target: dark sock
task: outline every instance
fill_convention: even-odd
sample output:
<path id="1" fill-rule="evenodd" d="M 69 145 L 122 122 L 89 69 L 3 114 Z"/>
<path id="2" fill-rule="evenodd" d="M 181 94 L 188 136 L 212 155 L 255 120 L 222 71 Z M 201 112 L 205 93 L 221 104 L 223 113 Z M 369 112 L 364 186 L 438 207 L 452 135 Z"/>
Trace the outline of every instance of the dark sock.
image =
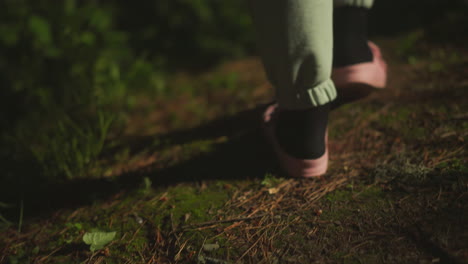
<path id="1" fill-rule="evenodd" d="M 367 15 L 368 9 L 360 7 L 344 6 L 346 7 L 339 7 L 334 9 L 333 18 L 334 41 L 333 58 L 333 67 L 341 67 L 359 63 L 372 61 L 373 57 L 370 49 L 367 43 L 368 39 L 367 32 Z"/>
<path id="2" fill-rule="evenodd" d="M 321 157 L 325 152 L 325 148 L 326 148 L 324 140 L 328 121 L 328 114 L 330 110 L 330 104 L 305 110 L 300 110 L 282 111 L 278 113 L 278 117 L 276 131 L 276 135 L 280 146 L 286 153 L 296 158 L 303 159 L 315 159 Z"/>

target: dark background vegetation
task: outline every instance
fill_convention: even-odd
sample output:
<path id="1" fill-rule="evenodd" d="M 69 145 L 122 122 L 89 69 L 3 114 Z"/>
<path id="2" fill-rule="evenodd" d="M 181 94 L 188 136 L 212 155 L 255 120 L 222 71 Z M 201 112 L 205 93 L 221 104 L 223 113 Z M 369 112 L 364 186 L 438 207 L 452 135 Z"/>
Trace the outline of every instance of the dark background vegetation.
<path id="1" fill-rule="evenodd" d="M 249 15 L 247 2 L 234 0 L 197 0 L 93 1 L 66 0 L 55 2 L 43 0 L 5 0 L 0 2 L 0 127 L 0 159 L 2 164 L 1 189 L 15 189 L 45 181 L 52 182 L 74 179 L 100 173 L 96 165 L 100 153 L 114 142 L 121 127 L 125 125 L 126 114 L 137 103 L 136 96 L 142 94 L 156 98 L 170 95 L 166 77 L 177 70 L 198 71 L 227 59 L 254 54 L 254 36 Z M 461 1 L 434 0 L 430 1 L 392 1 L 382 0 L 377 2 L 371 19 L 370 30 L 372 34 L 394 34 L 432 23 L 437 23 L 437 19 L 463 6 Z M 418 52 L 411 49 L 421 36 L 417 34 L 409 37 L 401 53 Z M 450 27 L 446 29 L 445 36 L 431 36 L 434 40 L 452 38 L 455 42 L 459 40 Z"/>
<path id="2" fill-rule="evenodd" d="M 32 179 L 62 180 L 84 176 L 106 144 L 110 128 L 123 125 L 126 111 L 131 108 L 136 93 L 147 93 L 151 96 L 162 96 L 168 92 L 165 84 L 167 75 L 177 69 L 200 69 L 223 59 L 244 55 L 252 46 L 252 34 L 249 17 L 242 1 L 198 1 L 188 0 L 166 1 L 82 1 L 68 0 L 56 2 L 7 0 L 0 2 L 0 86 L 1 159 L 3 171 L 2 180 L 18 181 L 18 177 L 25 177 L 28 182 Z"/>

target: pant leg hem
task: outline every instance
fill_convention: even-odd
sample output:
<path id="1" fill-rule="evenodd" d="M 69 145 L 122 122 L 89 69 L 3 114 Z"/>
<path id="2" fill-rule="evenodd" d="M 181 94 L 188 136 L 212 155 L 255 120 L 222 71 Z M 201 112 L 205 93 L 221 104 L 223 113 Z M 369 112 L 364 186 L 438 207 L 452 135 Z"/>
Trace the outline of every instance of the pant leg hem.
<path id="1" fill-rule="evenodd" d="M 373 0 L 334 0 L 334 7 L 348 6 L 361 7 L 367 8 L 371 8 L 373 4 Z"/>
<path id="2" fill-rule="evenodd" d="M 336 88 L 332 80 L 329 79 L 311 88 L 300 89 L 303 91 L 298 93 L 294 97 L 288 96 L 278 96 L 278 103 L 279 107 L 283 109 L 294 110 L 302 110 L 311 108 L 326 104 L 334 100 L 337 96 Z"/>
<path id="3" fill-rule="evenodd" d="M 310 98 L 310 104 L 314 107 L 326 104 L 334 100 L 337 96 L 337 94 L 335 86 L 332 80 L 330 79 L 329 79 L 325 81 L 314 87 L 307 90 L 308 94 Z"/>

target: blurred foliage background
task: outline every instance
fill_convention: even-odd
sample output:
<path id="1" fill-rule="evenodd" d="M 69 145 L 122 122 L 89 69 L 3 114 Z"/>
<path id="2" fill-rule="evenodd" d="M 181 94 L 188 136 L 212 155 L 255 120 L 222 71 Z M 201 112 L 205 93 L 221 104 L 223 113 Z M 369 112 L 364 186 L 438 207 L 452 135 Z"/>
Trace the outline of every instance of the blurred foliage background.
<path id="1" fill-rule="evenodd" d="M 106 144 L 109 129 L 124 125 L 125 112 L 135 103 L 134 96 L 142 92 L 156 96 L 164 94 L 167 90 L 166 76 L 177 68 L 197 69 L 211 65 L 223 59 L 241 56 L 251 50 L 253 41 L 250 18 L 244 2 L 235 0 L 179 0 L 145 1 L 91 0 L 87 1 L 67 0 L 54 2 L 46 0 L 2 0 L 0 4 L 0 115 L 0 157 L 3 169 L 2 182 L 17 182 L 19 176 L 32 185 L 31 179 L 57 181 L 82 177 L 87 173 Z"/>

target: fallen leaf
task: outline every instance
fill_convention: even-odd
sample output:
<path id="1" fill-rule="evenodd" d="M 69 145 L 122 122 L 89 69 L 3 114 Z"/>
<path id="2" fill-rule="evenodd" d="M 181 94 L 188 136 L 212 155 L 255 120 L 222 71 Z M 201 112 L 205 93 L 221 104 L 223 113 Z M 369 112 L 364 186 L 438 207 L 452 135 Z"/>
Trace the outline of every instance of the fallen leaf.
<path id="1" fill-rule="evenodd" d="M 88 232 L 84 234 L 83 239 L 84 243 L 85 243 L 90 246 L 90 250 L 93 251 L 99 250 L 101 249 L 115 238 L 116 232 Z"/>

